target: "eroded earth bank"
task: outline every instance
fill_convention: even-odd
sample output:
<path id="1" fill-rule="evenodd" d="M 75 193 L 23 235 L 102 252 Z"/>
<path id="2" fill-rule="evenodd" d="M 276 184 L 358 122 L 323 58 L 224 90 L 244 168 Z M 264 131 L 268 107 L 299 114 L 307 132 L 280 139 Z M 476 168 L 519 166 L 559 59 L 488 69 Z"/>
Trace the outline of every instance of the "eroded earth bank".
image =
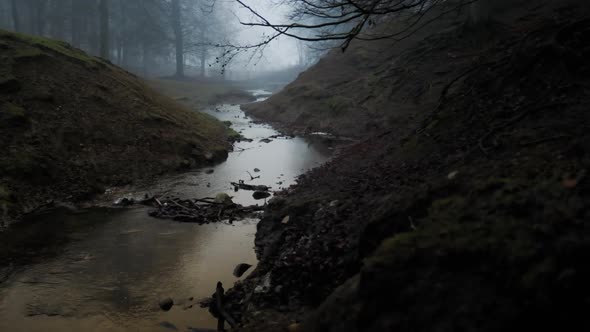
<path id="1" fill-rule="evenodd" d="M 342 150 L 333 161 L 302 176 L 297 185 L 274 197 L 257 227 L 258 268 L 230 291 L 231 312 L 241 320 L 243 331 L 475 331 L 588 329 L 590 324 L 585 314 L 590 307 L 589 268 L 590 231 L 589 220 L 590 117 L 587 108 L 590 97 L 590 22 L 586 5 L 553 4 L 549 5 L 526 5 L 494 14 L 494 22 L 484 27 L 467 27 L 462 17 L 448 17 L 400 42 L 355 43 L 344 54 L 336 50 L 267 101 L 242 107 L 253 116 L 276 123 L 288 132 L 326 131 L 358 138 L 369 132 L 372 137 Z"/>

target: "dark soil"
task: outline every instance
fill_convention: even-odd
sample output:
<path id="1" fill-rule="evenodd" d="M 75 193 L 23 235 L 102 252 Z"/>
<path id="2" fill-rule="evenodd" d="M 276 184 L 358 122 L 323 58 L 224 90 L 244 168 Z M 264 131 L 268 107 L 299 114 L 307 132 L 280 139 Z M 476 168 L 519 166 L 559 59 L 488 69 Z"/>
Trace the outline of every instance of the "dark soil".
<path id="1" fill-rule="evenodd" d="M 388 65 L 392 73 L 411 69 L 416 75 L 403 86 L 411 91 L 416 82 L 433 82 L 429 88 L 414 95 L 403 92 L 391 98 L 393 106 L 402 97 L 418 98 L 416 103 L 408 103 L 401 117 L 386 130 L 344 150 L 332 162 L 301 177 L 298 184 L 272 200 L 258 228 L 256 239 L 260 263 L 250 277 L 230 290 L 231 312 L 241 320 L 243 331 L 303 330 L 308 331 L 480 331 L 589 329 L 590 294 L 588 261 L 590 253 L 590 114 L 586 108 L 590 100 L 590 16 L 585 8 L 563 7 L 521 16 L 514 14 L 482 29 L 457 25 L 416 43 Z M 481 42 L 483 36 L 489 36 L 489 41 Z M 399 114 L 391 105 L 390 113 Z"/>
<path id="2" fill-rule="evenodd" d="M 135 76 L 103 60 L 92 57 L 62 42 L 0 31 L 0 194 L 0 228 L 23 215 L 37 210 L 49 201 L 78 201 L 87 199 L 96 193 L 103 192 L 105 187 L 123 185 L 139 179 L 146 179 L 164 172 L 175 171 L 223 159 L 227 156 L 229 131 L 225 125 L 208 116 L 187 110 L 170 99 L 155 92 Z"/>

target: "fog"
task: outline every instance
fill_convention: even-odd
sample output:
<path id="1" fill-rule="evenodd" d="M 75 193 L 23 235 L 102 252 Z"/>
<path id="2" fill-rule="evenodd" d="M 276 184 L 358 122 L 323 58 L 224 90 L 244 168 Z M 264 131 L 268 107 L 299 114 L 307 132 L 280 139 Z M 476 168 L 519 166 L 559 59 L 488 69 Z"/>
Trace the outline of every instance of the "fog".
<path id="1" fill-rule="evenodd" d="M 308 48 L 297 40 L 287 37 L 279 37 L 260 48 L 246 48 L 261 42 L 271 32 L 264 28 L 247 26 L 240 23 L 256 21 L 256 17 L 248 10 L 234 0 L 70 0 L 0 0 L 0 27 L 12 31 L 62 40 L 91 54 L 103 57 L 118 65 L 143 76 L 194 76 L 229 79 L 249 79 L 275 71 L 288 70 L 300 71 L 314 61 L 305 56 Z M 275 0 L 247 0 L 243 2 L 272 22 L 285 22 L 290 7 Z"/>
<path id="2" fill-rule="evenodd" d="M 259 65 L 269 69 L 278 69 L 298 65 L 299 58 L 297 40 L 287 37 L 281 37 L 272 41 L 267 49 L 265 49 L 263 60 Z M 245 2 L 262 16 L 272 22 L 283 22 L 290 11 L 290 7 L 272 0 L 250 0 Z M 261 35 L 270 33 L 267 28 L 242 26 L 239 33 L 239 40 L 246 44 L 254 44 L 261 41 Z M 238 4 L 231 0 L 223 0 L 233 4 L 236 17 L 240 22 L 251 22 L 255 21 L 254 15 L 249 11 Z"/>

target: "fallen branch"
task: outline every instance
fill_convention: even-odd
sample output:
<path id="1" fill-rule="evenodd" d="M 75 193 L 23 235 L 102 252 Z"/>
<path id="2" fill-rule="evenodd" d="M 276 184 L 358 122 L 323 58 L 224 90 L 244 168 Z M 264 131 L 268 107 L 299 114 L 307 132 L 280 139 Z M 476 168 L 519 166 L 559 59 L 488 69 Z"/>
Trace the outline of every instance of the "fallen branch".
<path id="1" fill-rule="evenodd" d="M 235 182 L 231 182 L 231 185 L 237 190 L 239 189 L 253 191 L 269 191 L 271 187 L 263 185 L 253 185 L 247 184 L 242 180 L 241 179 L 238 183 Z"/>
<path id="2" fill-rule="evenodd" d="M 166 219 L 170 219 L 181 222 L 189 222 L 203 224 L 215 222 L 221 222 L 228 219 L 230 223 L 235 219 L 251 217 L 257 212 L 265 208 L 257 205 L 251 206 L 244 206 L 230 202 L 215 202 L 213 198 L 205 198 L 189 200 L 180 200 L 175 198 L 161 201 L 156 201 L 154 205 L 155 209 L 149 211 L 148 214 L 155 218 Z"/>
<path id="3" fill-rule="evenodd" d="M 258 179 L 260 178 L 260 175 L 256 177 L 255 177 L 248 171 L 246 171 L 250 177 L 252 182 L 253 180 Z"/>

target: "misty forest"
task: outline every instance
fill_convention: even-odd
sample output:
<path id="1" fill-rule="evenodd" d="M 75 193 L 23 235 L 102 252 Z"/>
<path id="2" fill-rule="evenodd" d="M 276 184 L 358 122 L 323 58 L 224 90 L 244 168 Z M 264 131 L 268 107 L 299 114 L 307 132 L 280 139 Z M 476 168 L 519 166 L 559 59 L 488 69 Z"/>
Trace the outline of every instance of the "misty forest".
<path id="1" fill-rule="evenodd" d="M 586 0 L 0 0 L 0 332 L 73 331 L 263 331 L 314 332 L 392 331 L 409 332 L 590 331 L 590 110 L 590 2 Z"/>

